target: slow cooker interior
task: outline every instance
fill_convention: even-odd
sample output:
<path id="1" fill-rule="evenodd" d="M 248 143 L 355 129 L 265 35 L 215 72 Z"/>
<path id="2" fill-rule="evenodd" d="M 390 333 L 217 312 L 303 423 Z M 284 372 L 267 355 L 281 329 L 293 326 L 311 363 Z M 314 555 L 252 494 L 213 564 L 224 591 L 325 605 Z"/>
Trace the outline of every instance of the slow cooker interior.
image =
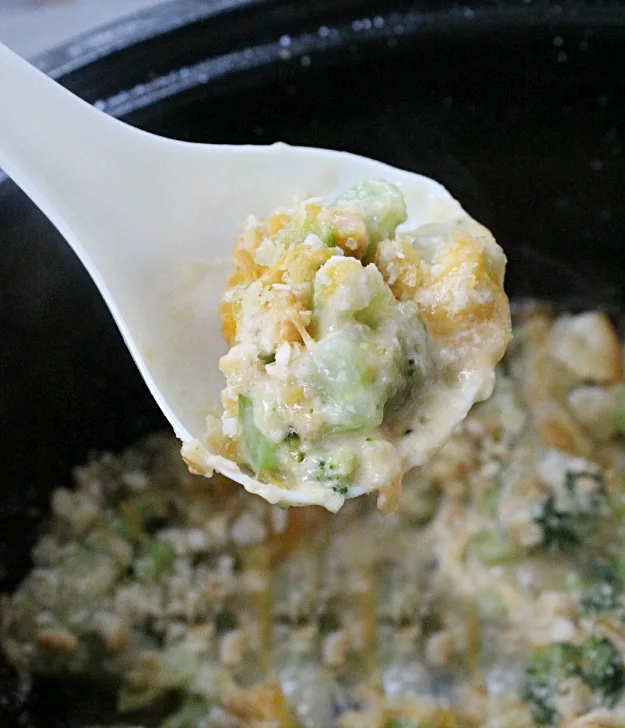
<path id="1" fill-rule="evenodd" d="M 126 114 L 131 122 L 161 134 L 198 141 L 263 144 L 274 140 L 349 150 L 432 176 L 445 184 L 472 214 L 490 227 L 509 255 L 508 291 L 512 297 L 540 296 L 568 308 L 600 307 L 615 313 L 622 309 L 625 260 L 621 250 L 625 229 L 625 190 L 622 184 L 625 87 L 621 61 L 623 35 L 619 28 L 597 28 L 565 14 L 538 28 L 517 19 L 475 32 L 468 12 L 465 23 L 447 34 L 444 15 L 426 34 L 416 25 L 408 33 L 397 20 L 393 42 L 360 45 L 356 34 L 340 38 L 330 54 L 323 44 L 284 67 L 268 64 L 177 93 Z M 71 468 L 93 449 L 117 449 L 165 425 L 91 281 L 64 242 L 12 183 L 0 183 L 0 267 L 3 277 L 0 298 L 3 388 L 4 456 L 0 463 L 0 592 L 12 589 L 28 567 L 28 553 L 46 510 L 50 490 L 68 481 Z M 67 685 L 62 689 L 37 688 L 24 713 L 14 692 L 6 692 L 5 708 L 39 728 L 69 725 L 77 690 Z M 175 48 L 164 38 L 151 48 L 176 57 Z M 119 90 L 112 73 L 102 97 L 113 96 Z M 74 72 L 70 84 L 80 92 L 80 72 Z"/>

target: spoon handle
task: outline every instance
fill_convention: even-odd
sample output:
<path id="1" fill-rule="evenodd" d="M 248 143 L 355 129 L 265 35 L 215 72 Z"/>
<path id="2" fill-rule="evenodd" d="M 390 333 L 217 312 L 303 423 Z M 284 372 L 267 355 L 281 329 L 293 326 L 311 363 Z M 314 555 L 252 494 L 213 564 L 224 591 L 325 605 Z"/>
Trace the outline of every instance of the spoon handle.
<path id="1" fill-rule="evenodd" d="M 102 175 L 110 177 L 115 174 L 110 155 L 112 144 L 117 148 L 127 142 L 127 132 L 124 124 L 100 112 L 62 87 L 0 43 L 0 166 L 64 234 L 72 232 L 77 236 L 75 211 L 87 207 L 92 215 L 95 211 L 92 196 L 93 182 L 98 180 L 98 187 L 102 187 Z M 101 208 L 100 215 L 106 215 L 107 211 Z"/>
<path id="2" fill-rule="evenodd" d="M 79 168 L 93 160 L 92 144 L 99 133 L 103 132 L 109 120 L 103 115 L 62 87 L 5 46 L 0 43 L 0 165 L 28 194 L 46 191 L 57 186 L 59 167 L 65 171 L 69 165 Z"/>

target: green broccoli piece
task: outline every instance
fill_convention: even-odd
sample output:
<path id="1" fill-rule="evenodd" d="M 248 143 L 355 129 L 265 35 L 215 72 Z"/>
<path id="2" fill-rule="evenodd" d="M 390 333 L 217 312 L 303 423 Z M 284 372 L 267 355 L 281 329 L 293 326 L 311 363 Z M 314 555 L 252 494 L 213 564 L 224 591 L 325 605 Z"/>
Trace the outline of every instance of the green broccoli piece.
<path id="1" fill-rule="evenodd" d="M 244 436 L 244 447 L 246 459 L 255 472 L 280 472 L 280 463 L 278 453 L 278 445 L 273 443 L 261 433 L 254 421 L 254 410 L 252 401 L 241 394 L 238 399 L 239 409 L 239 417 L 242 424 Z"/>
<path id="2" fill-rule="evenodd" d="M 394 236 L 396 228 L 407 220 L 407 210 L 403 194 L 396 186 L 386 181 L 377 179 L 370 179 L 358 183 L 347 190 L 334 201 L 333 206 L 339 206 L 353 204 L 361 208 L 365 214 L 365 221 L 370 243 L 370 248 L 383 240 Z"/>
<path id="3" fill-rule="evenodd" d="M 318 616 L 317 626 L 320 633 L 325 634 L 337 630 L 341 628 L 341 620 L 335 612 L 330 610 L 326 610 Z"/>
<path id="4" fill-rule="evenodd" d="M 238 623 L 236 615 L 232 610 L 224 609 L 215 614 L 214 621 L 214 626 L 216 634 L 222 634 L 236 628 Z"/>
<path id="5" fill-rule="evenodd" d="M 616 589 L 614 585 L 608 582 L 601 581 L 585 588 L 580 598 L 580 605 L 584 614 L 588 616 L 596 616 L 608 612 L 614 611 L 620 607 L 620 589 Z"/>
<path id="6" fill-rule="evenodd" d="M 595 580 L 590 584 L 584 586 L 580 596 L 580 605 L 584 614 L 588 616 L 595 616 L 620 609 L 622 605 L 620 599 L 623 587 L 623 581 L 616 564 L 604 563 L 598 568 Z"/>
<path id="7" fill-rule="evenodd" d="M 573 513 L 560 510 L 556 505 L 554 496 L 550 494 L 544 499 L 539 510 L 539 514 L 535 520 L 541 526 L 543 533 L 543 546 L 549 551 L 562 551 L 579 544 L 580 540 L 579 535 L 576 529 L 575 517 Z"/>
<path id="8" fill-rule="evenodd" d="M 327 222 L 321 219 L 317 211 L 313 209 L 306 209 L 306 214 L 303 220 L 299 215 L 294 216 L 289 222 L 276 233 L 275 238 L 278 242 L 287 248 L 301 244 L 308 235 L 312 234 L 317 236 L 328 247 L 334 247 L 336 240 L 336 233 L 334 228 Z"/>
<path id="9" fill-rule="evenodd" d="M 401 357 L 401 349 L 398 343 L 390 351 L 382 352 L 374 337 L 357 325 L 345 328 L 338 333 L 328 337 L 317 344 L 315 357 L 318 369 L 319 388 L 329 405 L 329 422 L 335 432 L 372 430 L 383 422 L 385 404 L 401 380 L 398 364 Z"/>
<path id="10" fill-rule="evenodd" d="M 343 495 L 347 494 L 356 465 L 356 458 L 352 452 L 344 448 L 340 448 L 327 454 L 311 456 L 308 463 L 307 476 L 309 480 L 325 483 L 333 490 Z"/>
<path id="11" fill-rule="evenodd" d="M 526 671 L 523 697 L 528 703 L 534 719 L 538 724 L 545 725 L 554 723 L 559 716 L 556 705 L 556 699 L 560 682 L 568 678 L 579 675 L 578 656 L 577 647 L 570 643 L 556 643 L 544 649 L 535 652 Z"/>
<path id="12" fill-rule="evenodd" d="M 547 495 L 538 505 L 535 521 L 542 528 L 543 534 L 542 547 L 548 551 L 565 551 L 582 543 L 598 526 L 602 517 L 606 516 L 609 512 L 605 481 L 601 476 L 593 473 L 570 473 L 566 474 L 565 486 L 567 494 L 564 505 L 557 503 L 554 494 Z M 596 492 L 590 497 L 581 497 L 577 487 L 580 480 L 587 481 L 589 478 L 597 482 Z"/>
<path id="13" fill-rule="evenodd" d="M 582 680 L 607 707 L 612 706 L 623 689 L 625 682 L 625 671 L 620 655 L 611 642 L 607 638 L 590 637 L 578 644 L 568 643 L 557 643 L 545 648 L 535 651 L 526 670 L 523 696 L 528 703 L 535 721 L 541 725 L 553 724 L 560 718 L 556 702 L 561 683 L 568 678 L 576 677 Z"/>
<path id="14" fill-rule="evenodd" d="M 619 653 L 609 639 L 592 636 L 583 641 L 579 646 L 579 660 L 581 676 L 585 683 L 592 689 L 601 693 L 608 706 L 612 706 L 625 685 L 625 670 Z"/>
<path id="15" fill-rule="evenodd" d="M 420 619 L 420 632 L 422 637 L 427 637 L 444 629 L 444 621 L 438 613 L 430 609 L 423 614 Z"/>

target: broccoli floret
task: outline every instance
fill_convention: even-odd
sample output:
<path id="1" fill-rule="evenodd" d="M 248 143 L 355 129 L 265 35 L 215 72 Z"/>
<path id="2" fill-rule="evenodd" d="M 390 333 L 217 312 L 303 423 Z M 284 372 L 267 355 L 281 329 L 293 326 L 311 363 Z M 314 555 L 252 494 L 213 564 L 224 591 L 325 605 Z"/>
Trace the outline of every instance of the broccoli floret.
<path id="1" fill-rule="evenodd" d="M 601 518 L 609 514 L 605 480 L 600 474 L 589 472 L 566 472 L 564 482 L 564 492 L 557 498 L 552 492 L 547 495 L 537 504 L 535 521 L 541 528 L 543 533 L 542 548 L 551 551 L 563 551 L 576 546 L 585 541 L 599 525 Z M 589 492 L 588 487 L 589 483 L 593 486 Z"/>
<path id="2" fill-rule="evenodd" d="M 397 341 L 387 348 L 381 345 L 376 334 L 361 324 L 349 324 L 323 338 L 315 347 L 315 360 L 318 370 L 319 389 L 327 403 L 328 420 L 335 432 L 366 430 L 371 430 L 382 424 L 385 404 L 401 382 L 400 366 L 402 357 L 401 343 Z"/>
<path id="3" fill-rule="evenodd" d="M 598 697 L 607 706 L 611 707 L 622 690 L 625 682 L 625 671 L 620 655 L 610 641 L 605 638 L 590 637 L 578 644 L 568 643 L 556 643 L 534 653 L 526 670 L 524 696 L 528 703 L 535 721 L 540 724 L 554 724 L 559 718 L 556 701 L 563 681 L 572 677 L 580 678 Z"/>
<path id="4" fill-rule="evenodd" d="M 434 633 L 441 631 L 444 627 L 444 621 L 434 610 L 428 610 L 421 616 L 420 625 L 420 629 L 422 637 L 427 637 Z"/>
<path id="5" fill-rule="evenodd" d="M 557 643 L 543 650 L 535 652 L 526 671 L 524 694 L 524 699 L 528 702 L 535 721 L 540 724 L 549 724 L 554 723 L 558 715 L 556 704 L 559 683 L 567 678 L 578 675 L 577 654 L 577 649 L 575 645 L 568 643 Z"/>
<path id="6" fill-rule="evenodd" d="M 393 236 L 397 227 L 408 219 L 406 205 L 402 192 L 394 185 L 384 180 L 374 179 L 368 179 L 354 185 L 334 201 L 334 206 L 355 205 L 361 208 L 365 214 L 365 220 L 371 245 L 375 245 L 382 240 Z"/>
<path id="7" fill-rule="evenodd" d="M 583 613 L 588 616 L 595 616 L 618 609 L 620 605 L 619 595 L 621 591 L 616 589 L 614 585 L 608 582 L 600 581 L 585 588 L 580 598 L 580 603 Z"/>
<path id="8" fill-rule="evenodd" d="M 335 451 L 322 455 L 311 456 L 307 463 L 307 480 L 324 483 L 333 490 L 341 494 L 346 495 L 352 482 L 352 478 L 356 465 L 356 458 L 352 452 L 344 448 L 339 448 Z"/>
<path id="9" fill-rule="evenodd" d="M 238 400 L 239 406 L 239 416 L 243 427 L 245 451 L 246 458 L 249 464 L 257 473 L 262 471 L 275 473 L 280 471 L 280 462 L 278 452 L 278 446 L 265 437 L 255 424 L 253 402 L 248 398 L 240 395 Z"/>
<path id="10" fill-rule="evenodd" d="M 604 613 L 619 610 L 622 606 L 620 599 L 623 587 L 622 578 L 614 564 L 604 563 L 598 568 L 595 580 L 584 587 L 580 596 L 580 605 L 584 614 L 588 616 L 597 616 Z"/>
<path id="11" fill-rule="evenodd" d="M 222 634 L 236 628 L 238 624 L 236 614 L 230 610 L 226 609 L 223 609 L 216 613 L 214 619 L 214 629 L 217 634 Z"/>
<path id="12" fill-rule="evenodd" d="M 579 646 L 579 664 L 582 678 L 590 688 L 601 693 L 607 705 L 612 705 L 624 687 L 625 679 L 625 670 L 620 655 L 610 640 L 593 636 L 583 641 Z"/>
<path id="13" fill-rule="evenodd" d="M 579 544 L 579 537 L 575 525 L 575 514 L 557 509 L 553 494 L 544 499 L 539 510 L 539 514 L 535 520 L 543 530 L 543 546 L 550 551 L 560 551 Z"/>
<path id="14" fill-rule="evenodd" d="M 326 610 L 320 614 L 318 618 L 318 628 L 320 633 L 323 634 L 337 630 L 341 628 L 341 622 L 337 614 L 334 611 Z"/>

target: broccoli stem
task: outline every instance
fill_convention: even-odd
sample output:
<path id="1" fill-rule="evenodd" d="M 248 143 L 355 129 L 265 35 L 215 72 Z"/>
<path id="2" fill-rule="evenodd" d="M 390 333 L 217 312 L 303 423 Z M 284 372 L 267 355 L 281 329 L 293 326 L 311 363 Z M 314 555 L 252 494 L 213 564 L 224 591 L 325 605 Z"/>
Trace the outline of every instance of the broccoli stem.
<path id="1" fill-rule="evenodd" d="M 238 399 L 240 420 L 243 428 L 244 442 L 244 454 L 249 464 L 255 472 L 279 472 L 281 468 L 278 453 L 278 445 L 271 442 L 261 432 L 256 425 L 254 419 L 254 410 L 252 401 L 247 397 L 240 395 Z"/>

